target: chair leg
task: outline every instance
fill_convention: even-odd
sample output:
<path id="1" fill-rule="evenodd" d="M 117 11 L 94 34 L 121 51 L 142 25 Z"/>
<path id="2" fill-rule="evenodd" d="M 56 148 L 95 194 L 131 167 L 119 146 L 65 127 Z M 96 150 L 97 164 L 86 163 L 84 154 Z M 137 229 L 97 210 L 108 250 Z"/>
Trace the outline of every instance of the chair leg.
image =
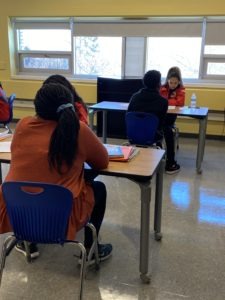
<path id="1" fill-rule="evenodd" d="M 179 130 L 176 126 L 175 131 L 175 145 L 177 151 L 179 148 Z"/>
<path id="2" fill-rule="evenodd" d="M 83 290 L 84 280 L 86 272 L 86 250 L 83 244 L 82 243 L 78 243 L 79 248 L 80 246 L 82 256 L 81 259 L 82 263 L 81 261 L 80 277 L 79 295 L 79 300 L 82 300 L 83 296 Z"/>
<path id="3" fill-rule="evenodd" d="M 174 152 L 176 153 L 179 148 L 179 129 L 177 127 L 173 127 L 174 142 Z"/>
<path id="4" fill-rule="evenodd" d="M 6 124 L 2 127 L 5 128 L 7 131 L 8 129 L 8 134 L 11 134 L 12 132 L 12 131 L 8 124 Z"/>
<path id="5" fill-rule="evenodd" d="M 99 260 L 98 245 L 98 240 L 95 226 L 91 223 L 87 223 L 86 226 L 90 228 L 92 232 L 93 243 L 88 255 L 88 261 L 92 258 L 93 252 L 95 255 L 95 266 L 96 270 L 99 270 L 99 266 L 100 262 Z"/>
<path id="6" fill-rule="evenodd" d="M 1 256 L 0 269 L 0 287 L 1 285 L 3 270 L 5 266 L 6 256 L 8 256 L 16 244 L 17 240 L 15 237 L 16 236 L 8 236 L 3 243 L 2 248 Z"/>
<path id="7" fill-rule="evenodd" d="M 24 244 L 26 252 L 26 258 L 28 263 L 31 263 L 32 261 L 32 260 L 29 247 L 29 242 L 25 241 L 24 240 Z"/>
<path id="8" fill-rule="evenodd" d="M 177 127 L 177 151 L 179 148 L 179 129 Z"/>
<path id="9" fill-rule="evenodd" d="M 11 134 L 12 134 L 12 131 L 10 127 L 8 126 L 7 125 L 8 133 Z"/>

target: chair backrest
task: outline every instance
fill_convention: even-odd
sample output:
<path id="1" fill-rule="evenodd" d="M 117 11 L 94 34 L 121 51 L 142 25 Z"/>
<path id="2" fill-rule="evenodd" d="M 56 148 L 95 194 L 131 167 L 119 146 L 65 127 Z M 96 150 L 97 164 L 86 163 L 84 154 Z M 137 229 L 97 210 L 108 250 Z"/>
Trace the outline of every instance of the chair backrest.
<path id="1" fill-rule="evenodd" d="M 12 121 L 13 117 L 13 107 L 14 101 L 16 98 L 16 93 L 15 95 L 14 93 L 10 95 L 8 99 L 8 102 L 10 110 L 10 114 L 9 119 L 5 122 L 3 123 L 10 123 Z"/>
<path id="2" fill-rule="evenodd" d="M 157 116 L 153 114 L 149 113 L 139 112 L 127 112 L 126 115 L 126 119 L 127 137 L 130 143 L 133 144 L 140 145 L 149 146 L 153 145 L 156 141 L 155 140 L 156 133 L 158 126 L 159 121 Z"/>
<path id="3" fill-rule="evenodd" d="M 73 195 L 68 189 L 59 185 L 35 182 L 24 182 L 13 181 L 9 182 L 4 182 L 2 185 L 3 197 L 5 201 L 8 215 L 15 235 L 17 239 L 38 243 L 45 243 L 49 244 L 54 243 L 58 243 L 63 244 L 66 239 L 67 229 L 73 201 Z"/>

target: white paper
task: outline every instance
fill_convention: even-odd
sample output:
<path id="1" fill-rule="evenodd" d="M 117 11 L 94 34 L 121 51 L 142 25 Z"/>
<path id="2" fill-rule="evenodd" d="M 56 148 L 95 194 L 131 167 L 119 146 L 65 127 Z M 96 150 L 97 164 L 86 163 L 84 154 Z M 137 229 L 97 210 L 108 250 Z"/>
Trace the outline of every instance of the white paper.
<path id="1" fill-rule="evenodd" d="M 4 142 L 0 142 L 0 152 L 11 152 L 11 148 L 10 150 L 11 145 L 11 141 L 8 141 Z"/>

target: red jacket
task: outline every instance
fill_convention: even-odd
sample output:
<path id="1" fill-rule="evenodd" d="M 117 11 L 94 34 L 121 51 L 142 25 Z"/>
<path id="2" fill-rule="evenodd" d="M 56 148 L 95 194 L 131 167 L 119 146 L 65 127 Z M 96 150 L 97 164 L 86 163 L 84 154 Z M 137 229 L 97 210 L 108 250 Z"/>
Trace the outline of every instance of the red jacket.
<path id="1" fill-rule="evenodd" d="M 179 85 L 174 91 L 171 91 L 169 88 L 168 84 L 164 84 L 166 85 L 162 85 L 160 89 L 160 95 L 167 99 L 168 99 L 168 101 L 169 105 L 174 106 L 184 106 L 185 100 L 185 89 L 184 87 Z"/>
<path id="2" fill-rule="evenodd" d="M 8 100 L 5 93 L 1 87 L 0 88 L 0 122 L 4 122 L 8 120 L 10 116 L 10 108 L 8 102 Z"/>

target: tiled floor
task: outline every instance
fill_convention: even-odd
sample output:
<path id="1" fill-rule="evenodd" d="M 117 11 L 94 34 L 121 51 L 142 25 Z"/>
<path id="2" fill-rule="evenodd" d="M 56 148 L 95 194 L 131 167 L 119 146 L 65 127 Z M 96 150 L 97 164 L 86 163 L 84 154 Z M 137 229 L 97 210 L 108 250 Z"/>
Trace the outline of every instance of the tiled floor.
<path id="1" fill-rule="evenodd" d="M 197 140 L 180 138 L 180 149 L 178 153 L 178 161 L 183 169 L 177 175 L 164 175 L 163 210 L 162 227 L 163 237 L 162 242 L 154 241 L 151 221 L 150 254 L 149 266 L 151 275 L 151 285 L 141 284 L 139 277 L 138 264 L 139 255 L 140 191 L 138 186 L 126 179 L 100 176 L 99 180 L 104 181 L 107 186 L 108 194 L 107 210 L 101 233 L 101 242 L 111 242 L 114 247 L 113 255 L 111 259 L 101 264 L 101 270 L 97 273 L 93 270 L 89 271 L 85 282 L 84 295 L 84 300 L 166 300 L 225 300 L 225 294 L 225 141 L 219 141 L 207 140 L 202 175 L 197 175 L 195 169 L 195 161 Z M 27 264 L 23 256 L 14 250 L 8 258 L 5 267 L 0 295 L 0 300 L 18 300 L 63 299 L 67 300 L 76 299 L 76 293 L 79 269 L 77 265 L 77 258 L 73 257 L 74 252 L 71 247 L 40 246 L 41 256 L 31 264 Z M 0 236 L 0 244 L 4 237 Z"/>

